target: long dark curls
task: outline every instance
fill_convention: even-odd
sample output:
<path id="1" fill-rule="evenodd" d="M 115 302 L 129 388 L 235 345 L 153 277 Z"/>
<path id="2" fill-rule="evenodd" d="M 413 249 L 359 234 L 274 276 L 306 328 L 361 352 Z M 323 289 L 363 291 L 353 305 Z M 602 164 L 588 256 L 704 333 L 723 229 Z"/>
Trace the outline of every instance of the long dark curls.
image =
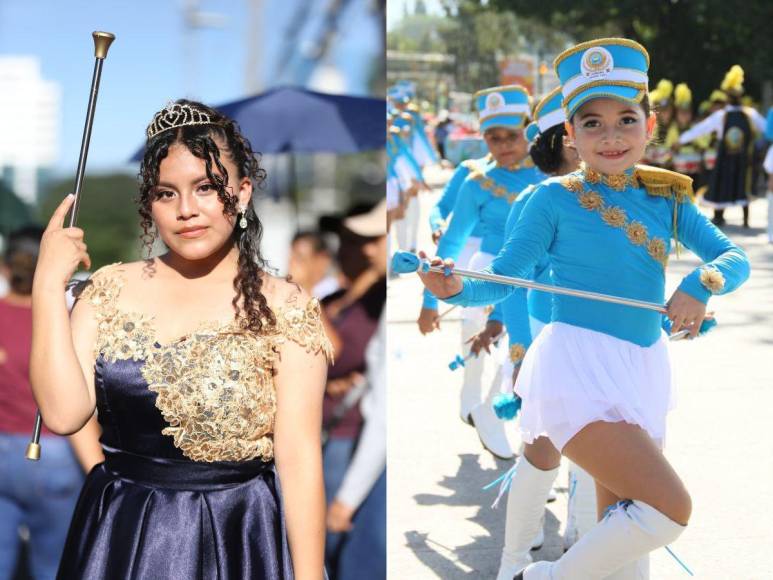
<path id="1" fill-rule="evenodd" d="M 543 133 L 538 134 L 530 148 L 530 155 L 536 166 L 544 173 L 548 175 L 553 175 L 557 173 L 563 163 L 563 137 L 567 134 L 563 122 L 550 128 Z"/>
<path id="2" fill-rule="evenodd" d="M 222 153 L 228 154 L 238 169 L 238 178 L 250 177 L 255 188 L 260 187 L 266 178 L 266 172 L 260 165 L 260 154 L 254 152 L 249 142 L 241 133 L 235 122 L 211 108 L 198 102 L 181 99 L 174 103 L 181 105 L 186 105 L 209 116 L 210 124 L 190 125 L 162 131 L 148 140 L 139 173 L 140 192 L 137 200 L 143 233 L 141 237 L 149 258 L 155 237 L 155 229 L 152 218 L 151 207 L 154 197 L 154 189 L 158 184 L 161 161 L 166 158 L 171 147 L 177 144 L 185 146 L 190 153 L 204 161 L 207 176 L 216 189 L 218 198 L 222 202 L 224 215 L 236 218 L 238 211 L 238 199 L 228 181 L 228 174 L 222 162 Z M 232 241 L 238 248 L 238 271 L 233 283 L 236 294 L 232 302 L 237 320 L 241 318 L 241 300 L 245 312 L 243 328 L 259 334 L 266 324 L 270 327 L 276 324 L 276 320 L 262 292 L 263 277 L 267 264 L 260 251 L 263 227 L 250 202 L 245 211 L 247 226 L 244 230 L 238 225 L 234 228 Z M 215 140 L 225 145 L 222 151 Z"/>

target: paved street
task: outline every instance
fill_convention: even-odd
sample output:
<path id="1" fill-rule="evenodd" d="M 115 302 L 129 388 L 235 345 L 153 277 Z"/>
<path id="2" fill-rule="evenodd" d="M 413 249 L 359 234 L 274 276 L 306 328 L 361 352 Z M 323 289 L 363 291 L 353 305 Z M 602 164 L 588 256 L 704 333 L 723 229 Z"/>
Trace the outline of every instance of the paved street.
<path id="1" fill-rule="evenodd" d="M 678 396 L 678 407 L 670 416 L 666 453 L 692 494 L 694 509 L 690 527 L 672 548 L 699 578 L 743 580 L 773 579 L 773 439 L 770 430 L 773 401 L 773 245 L 767 245 L 763 229 L 766 212 L 765 200 L 752 205 L 752 230 L 730 225 L 725 231 L 750 254 L 753 272 L 750 281 L 736 294 L 713 299 L 709 307 L 716 311 L 719 325 L 710 335 L 691 343 L 676 343 L 671 346 Z M 489 508 L 496 492 L 480 490 L 513 464 L 495 459 L 481 448 L 475 430 L 458 419 L 458 397 L 462 374 L 449 371 L 447 364 L 459 350 L 460 321 L 456 310 L 442 320 L 441 331 L 422 338 L 415 323 L 420 307 L 420 283 L 415 275 L 390 280 L 388 292 L 389 345 L 389 506 L 388 549 L 390 579 L 492 579 L 496 576 L 503 539 L 505 500 L 496 511 Z M 567 479 L 565 465 L 557 481 L 558 500 L 548 506 L 545 547 L 534 555 L 540 559 L 557 559 L 561 553 L 561 535 L 566 517 Z M 420 248 L 431 250 L 426 216 L 449 172 L 436 172 L 428 177 L 437 188 L 422 197 Z M 663 548 L 652 555 L 651 579 L 689 578 Z M 699 261 L 686 251 L 678 261 L 673 256 L 668 271 L 668 293 Z M 730 224 L 740 224 L 740 209 L 726 212 Z"/>

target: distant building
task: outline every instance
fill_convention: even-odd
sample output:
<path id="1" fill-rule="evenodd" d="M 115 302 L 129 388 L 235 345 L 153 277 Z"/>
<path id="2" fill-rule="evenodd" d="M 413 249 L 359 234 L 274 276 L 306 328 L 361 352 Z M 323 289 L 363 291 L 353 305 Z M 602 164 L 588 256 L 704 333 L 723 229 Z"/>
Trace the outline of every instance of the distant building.
<path id="1" fill-rule="evenodd" d="M 16 195 L 29 204 L 36 204 L 41 181 L 54 165 L 59 153 L 61 90 L 57 83 L 41 78 L 40 64 L 37 58 L 22 56 L 0 56 L 0 109 L 3 113 L 3 128 L 0 132 L 0 178 Z"/>

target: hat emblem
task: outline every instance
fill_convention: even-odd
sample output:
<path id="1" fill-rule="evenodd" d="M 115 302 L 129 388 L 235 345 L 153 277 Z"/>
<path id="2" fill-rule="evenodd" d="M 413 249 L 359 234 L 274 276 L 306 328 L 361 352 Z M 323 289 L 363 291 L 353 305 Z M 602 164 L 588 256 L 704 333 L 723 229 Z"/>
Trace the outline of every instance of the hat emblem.
<path id="1" fill-rule="evenodd" d="M 598 78 L 605 78 L 610 71 L 614 68 L 614 61 L 610 52 L 606 49 L 602 47 L 594 47 L 585 51 L 581 60 L 581 70 L 583 75 L 587 78 L 595 79 Z"/>
<path id="2" fill-rule="evenodd" d="M 489 110 L 493 110 L 501 108 L 505 105 L 504 97 L 499 93 L 492 93 L 487 96 L 485 104 L 485 108 Z"/>

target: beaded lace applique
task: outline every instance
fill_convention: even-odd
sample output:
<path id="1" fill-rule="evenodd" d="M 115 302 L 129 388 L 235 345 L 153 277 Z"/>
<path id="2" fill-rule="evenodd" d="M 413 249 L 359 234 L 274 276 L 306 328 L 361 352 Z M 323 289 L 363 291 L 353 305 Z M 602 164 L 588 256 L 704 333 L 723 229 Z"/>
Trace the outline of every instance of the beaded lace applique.
<path id="1" fill-rule="evenodd" d="M 98 333 L 95 352 L 108 361 L 132 359 L 143 362 L 141 373 L 151 391 L 157 393 L 155 404 L 168 424 L 161 432 L 170 437 L 186 457 L 195 461 L 242 461 L 258 458 L 268 461 L 273 458 L 273 435 L 276 400 L 274 376 L 282 344 L 291 340 L 313 354 L 322 352 L 331 360 L 332 348 L 322 326 L 319 302 L 313 299 L 303 306 L 298 304 L 299 293 L 293 293 L 283 307 L 273 310 L 278 323 L 259 335 L 241 329 L 235 320 L 227 323 L 205 322 L 188 334 L 162 345 L 156 339 L 157 334 L 152 317 L 117 309 L 116 304 L 123 282 L 118 263 L 101 269 L 95 273 L 80 295 L 94 306 L 98 322 Z"/>

